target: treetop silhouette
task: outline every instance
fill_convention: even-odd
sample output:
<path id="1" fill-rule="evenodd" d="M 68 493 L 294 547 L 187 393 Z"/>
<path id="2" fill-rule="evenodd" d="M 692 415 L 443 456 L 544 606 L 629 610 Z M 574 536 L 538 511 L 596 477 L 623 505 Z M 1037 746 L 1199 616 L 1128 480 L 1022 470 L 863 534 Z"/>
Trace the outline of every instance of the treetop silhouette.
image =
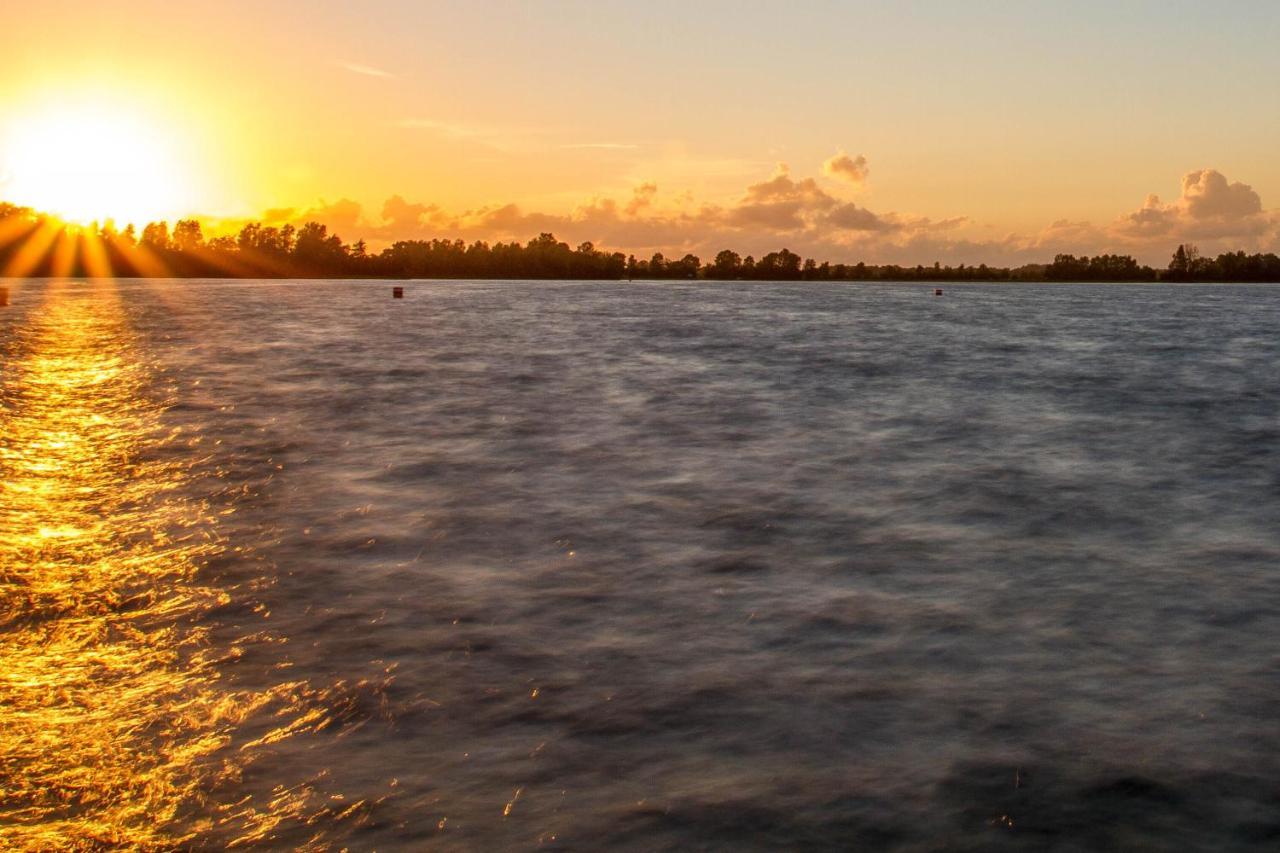
<path id="1" fill-rule="evenodd" d="M 1093 257 L 1058 254 L 1051 263 L 1015 267 L 918 265 L 912 266 L 833 263 L 805 258 L 784 248 L 756 259 L 725 248 L 706 264 L 693 254 L 670 260 L 658 251 L 645 261 L 584 242 L 575 249 L 546 232 L 524 243 L 430 239 L 398 241 L 373 255 L 362 240 L 349 245 L 320 222 L 275 226 L 252 221 L 235 234 L 206 239 L 198 219 L 178 220 L 171 231 L 167 222 L 149 222 L 138 236 L 132 224 L 118 231 L 112 223 L 76 230 L 29 209 L 0 202 L 0 274 L 8 276 L 66 276 L 302 278 L 679 279 L 794 281 L 1040 281 L 1129 282 L 1180 281 L 1280 282 L 1280 259 L 1274 254 L 1225 253 L 1212 260 L 1201 256 L 1194 245 L 1179 245 L 1166 270 L 1155 270 L 1126 255 L 1101 254 Z M 71 242 L 73 251 L 57 250 Z"/>

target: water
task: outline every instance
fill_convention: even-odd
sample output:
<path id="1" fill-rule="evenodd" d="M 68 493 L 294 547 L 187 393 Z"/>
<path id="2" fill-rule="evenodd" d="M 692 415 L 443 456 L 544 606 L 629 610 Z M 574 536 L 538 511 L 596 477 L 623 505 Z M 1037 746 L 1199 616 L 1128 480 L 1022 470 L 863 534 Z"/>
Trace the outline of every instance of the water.
<path id="1" fill-rule="evenodd" d="M 168 281 L 88 284 L 27 281 L 0 313 L 0 426 L 1 638 L 0 832 L 12 847 L 94 846 L 450 850 L 1055 849 L 1272 850 L 1280 841 L 1280 576 L 1280 287 L 948 286 L 942 299 L 921 285 L 413 282 L 396 302 L 387 283 Z"/>

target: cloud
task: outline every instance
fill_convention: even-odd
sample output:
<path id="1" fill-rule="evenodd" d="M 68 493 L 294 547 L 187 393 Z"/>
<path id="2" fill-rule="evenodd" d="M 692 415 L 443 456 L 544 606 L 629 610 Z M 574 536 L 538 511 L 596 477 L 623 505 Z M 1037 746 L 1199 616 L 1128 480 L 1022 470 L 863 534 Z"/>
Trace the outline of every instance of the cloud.
<path id="1" fill-rule="evenodd" d="M 637 150 L 641 145 L 630 143 L 596 142 L 583 142 L 579 143 L 570 143 L 559 146 L 564 149 L 586 149 L 609 150 Z"/>
<path id="2" fill-rule="evenodd" d="M 1228 183 L 1224 175 L 1215 170 L 1208 169 L 1189 173 L 1184 176 L 1182 183 L 1182 201 L 1189 216 L 1196 221 L 1216 220 L 1239 221 L 1250 219 L 1262 211 L 1261 200 L 1258 194 L 1249 186 L 1242 183 Z"/>
<path id="3" fill-rule="evenodd" d="M 396 75 L 381 69 L 363 64 L 351 62 L 339 62 L 338 66 L 352 73 L 365 76 L 387 79 L 394 79 Z"/>
<path id="4" fill-rule="evenodd" d="M 364 238 L 375 250 L 398 240 L 437 238 L 522 242 L 546 231 L 573 245 L 589 240 L 599 247 L 645 256 L 657 250 L 674 257 L 690 252 L 708 260 L 723 247 L 758 256 L 783 247 L 821 261 L 916 264 L 932 263 L 1010 265 L 1050 262 L 1056 254 L 1132 253 L 1145 263 L 1163 265 L 1178 242 L 1196 242 L 1206 254 L 1229 250 L 1273 251 L 1280 247 L 1280 211 L 1266 210 L 1260 197 L 1246 184 L 1229 181 L 1216 170 L 1203 169 L 1186 174 L 1178 200 L 1168 204 L 1149 194 L 1139 208 L 1105 224 L 1073 219 L 1057 219 L 1038 231 L 1001 234 L 963 215 L 932 217 L 866 208 L 779 163 L 772 172 L 724 202 L 698 201 L 688 191 L 660 193 L 655 181 L 638 182 L 625 195 L 592 197 L 564 212 L 533 211 L 508 199 L 458 212 L 394 194 L 376 212 L 367 214 L 350 198 L 306 208 L 269 211 L 263 219 L 270 224 L 322 221 L 349 242 Z"/>
<path id="5" fill-rule="evenodd" d="M 778 231 L 797 231 L 807 227 L 813 213 L 828 210 L 838 204 L 838 200 L 821 189 L 813 178 L 805 178 L 799 181 L 792 179 L 787 164 L 778 163 L 773 176 L 767 180 L 748 186 L 742 198 L 727 214 L 727 222 L 735 226 L 746 227 L 756 226 Z"/>
<path id="6" fill-rule="evenodd" d="M 406 118 L 397 122 L 398 126 L 405 128 L 437 131 L 443 135 L 456 138 L 465 138 L 495 134 L 493 129 L 422 118 Z"/>
<path id="7" fill-rule="evenodd" d="M 626 215 L 635 216 L 642 210 L 650 206 L 657 191 L 657 184 L 653 182 L 647 182 L 639 185 L 633 189 L 633 195 L 625 209 Z"/>
<path id="8" fill-rule="evenodd" d="M 895 230 L 903 226 L 887 220 L 866 209 L 849 202 L 834 207 L 825 216 L 822 222 L 831 227 L 853 231 L 884 231 Z"/>
<path id="9" fill-rule="evenodd" d="M 385 201 L 382 208 L 381 214 L 389 229 L 396 232 L 411 231 L 425 225 L 438 224 L 442 218 L 442 210 L 435 204 L 408 203 L 401 195 L 395 195 Z"/>
<path id="10" fill-rule="evenodd" d="M 1116 231 L 1123 235 L 1134 237 L 1160 237 L 1172 233 L 1178 222 L 1178 212 L 1175 206 L 1163 204 L 1157 194 L 1148 194 L 1139 209 L 1120 218 L 1116 224 Z"/>
<path id="11" fill-rule="evenodd" d="M 686 193 L 670 196 L 660 205 L 656 182 L 635 184 L 626 200 L 599 196 L 564 213 L 533 212 L 514 202 L 498 203 L 451 214 L 434 204 L 409 201 L 397 194 L 384 201 L 378 220 L 361 218 L 358 206 L 348 200 L 303 210 L 281 211 L 294 223 L 326 217 L 341 222 L 343 238 L 367 240 L 374 248 L 399 240 L 438 237 L 472 240 L 525 240 L 545 231 L 573 244 L 588 240 L 602 247 L 637 253 L 657 251 L 678 255 L 690 252 L 710 257 L 721 248 L 732 247 L 744 253 L 762 254 L 783 246 L 832 261 L 893 256 L 909 251 L 928 251 L 931 257 L 945 257 L 952 242 L 946 234 L 968 222 L 963 216 L 939 220 L 895 214 L 879 214 L 825 191 L 813 177 L 795 177 L 787 165 L 779 162 L 770 177 L 747 185 L 737 199 L 728 204 L 699 203 Z M 982 249 L 967 245 L 965 251 L 976 255 Z"/>
<path id="12" fill-rule="evenodd" d="M 1276 225 L 1276 216 L 1263 210 L 1260 196 L 1248 185 L 1239 182 L 1231 183 L 1219 170 L 1201 169 L 1184 174 L 1182 180 L 1180 198 L 1171 204 L 1162 203 L 1157 195 L 1149 193 L 1140 208 L 1122 216 L 1113 225 L 1112 231 L 1118 236 L 1134 241 L 1161 239 L 1210 241 L 1229 239 L 1244 241 L 1258 238 Z"/>
<path id="13" fill-rule="evenodd" d="M 356 201 L 349 199 L 341 199 L 332 203 L 321 202 L 316 206 L 294 214 L 291 219 L 299 222 L 314 221 L 325 223 L 333 233 L 349 234 L 358 230 L 363 223 L 362 214 L 362 206 Z"/>
<path id="14" fill-rule="evenodd" d="M 1056 220 L 1036 235 L 1032 244 L 1040 247 L 1070 244 L 1097 243 L 1106 239 L 1106 232 L 1091 222 L 1084 220 L 1071 220 L 1063 218 Z"/>
<path id="15" fill-rule="evenodd" d="M 869 169 L 866 157 L 860 154 L 855 158 L 850 156 L 842 150 L 823 162 L 822 170 L 824 174 L 831 178 L 845 182 L 856 187 L 862 187 L 865 183 L 869 173 Z"/>
<path id="16" fill-rule="evenodd" d="M 481 147 L 496 152 L 528 154 L 535 151 L 552 149 L 558 147 L 548 142 L 548 138 L 562 132 L 555 128 L 544 126 L 534 127 L 510 125 L 499 125 L 410 116 L 392 122 L 393 126 L 409 130 L 427 131 L 445 139 L 468 143 L 471 148 Z"/>
<path id="17" fill-rule="evenodd" d="M 772 177 L 765 181 L 747 187 L 743 203 L 761 203 L 798 202 L 807 206 L 830 207 L 836 203 L 835 199 L 819 187 L 813 178 L 807 178 L 797 181 L 791 179 L 788 164 L 778 163 Z"/>
<path id="18" fill-rule="evenodd" d="M 954 216 L 939 220 L 934 220 L 927 217 L 909 218 L 903 224 L 911 230 L 926 232 L 937 232 L 950 231 L 971 223 L 970 217 L 965 216 Z M 889 217 L 894 220 L 899 217 Z"/>

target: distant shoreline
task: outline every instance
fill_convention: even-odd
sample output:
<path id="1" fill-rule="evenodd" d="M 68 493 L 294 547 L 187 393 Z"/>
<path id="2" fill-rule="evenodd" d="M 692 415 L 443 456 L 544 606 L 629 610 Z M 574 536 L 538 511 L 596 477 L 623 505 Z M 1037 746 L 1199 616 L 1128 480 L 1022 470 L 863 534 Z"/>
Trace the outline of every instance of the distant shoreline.
<path id="1" fill-rule="evenodd" d="M 205 238 L 199 221 L 154 222 L 136 233 L 131 225 L 120 231 L 110 225 L 75 228 L 31 209 L 0 203 L 0 277 L 301 279 L 592 280 L 892 282 L 934 284 L 1033 282 L 1114 283 L 1200 282 L 1205 283 L 1280 283 L 1280 257 L 1273 253 L 1228 252 L 1208 259 L 1191 244 L 1178 245 L 1165 270 L 1139 264 L 1133 256 L 1103 253 L 1092 257 L 1057 254 L 1052 262 L 1011 267 L 959 264 L 955 266 L 817 262 L 783 248 L 757 258 L 724 248 L 708 263 L 690 252 L 675 260 L 655 251 L 648 260 L 582 242 L 576 249 L 544 232 L 524 243 L 426 239 L 397 241 L 374 255 L 362 240 L 349 245 L 320 222 L 276 226 L 249 222 L 237 234 Z"/>
<path id="2" fill-rule="evenodd" d="M 1252 280 L 1176 280 L 1126 281 L 1022 279 L 936 279 L 930 280 L 888 279 L 846 280 L 834 279 L 766 279 L 646 278 L 634 279 L 561 277 L 557 278 L 454 276 L 421 277 L 373 276 L 263 276 L 173 275 L 140 276 L 44 275 L 18 276 L 0 274 L 0 282 L 105 281 L 135 282 L 164 281 L 288 283 L 322 282 L 381 283 L 511 282 L 516 283 L 605 283 L 700 284 L 711 285 L 732 284 L 773 285 L 820 284 L 861 285 L 917 285 L 925 289 L 940 285 L 1023 285 L 1162 286 L 1211 285 L 1215 286 L 1280 284 L 1280 281 Z"/>

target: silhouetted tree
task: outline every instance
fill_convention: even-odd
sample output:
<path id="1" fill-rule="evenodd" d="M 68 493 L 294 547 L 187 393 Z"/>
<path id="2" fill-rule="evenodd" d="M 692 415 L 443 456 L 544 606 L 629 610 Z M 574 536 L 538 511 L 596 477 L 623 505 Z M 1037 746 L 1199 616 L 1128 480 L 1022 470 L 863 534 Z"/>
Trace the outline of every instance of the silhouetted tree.
<path id="1" fill-rule="evenodd" d="M 667 277 L 667 265 L 664 255 L 660 252 L 655 252 L 652 256 L 648 263 L 647 270 L 648 277 L 655 278 L 660 278 Z"/>
<path id="2" fill-rule="evenodd" d="M 708 271 L 708 277 L 720 279 L 733 279 L 740 276 L 742 263 L 741 258 L 736 252 L 726 249 L 718 253 Z"/>
<path id="3" fill-rule="evenodd" d="M 302 270 L 318 274 L 326 270 L 346 270 L 348 257 L 347 249 L 337 235 L 329 235 L 326 225 L 315 222 L 306 222 L 298 232 L 293 244 L 292 257 L 295 264 Z"/>
<path id="4" fill-rule="evenodd" d="M 1188 254 L 1185 245 L 1180 244 L 1175 251 L 1168 266 L 1168 277 L 1172 280 L 1184 280 L 1188 277 L 1190 268 Z"/>
<path id="5" fill-rule="evenodd" d="M 172 246 L 167 222 L 152 222 L 145 226 L 141 235 L 140 244 L 150 249 L 158 251 L 166 251 Z"/>
<path id="6" fill-rule="evenodd" d="M 185 219 L 177 222 L 174 227 L 171 244 L 173 249 L 183 252 L 196 252 L 204 246 L 204 239 L 200 223 L 194 219 Z"/>

